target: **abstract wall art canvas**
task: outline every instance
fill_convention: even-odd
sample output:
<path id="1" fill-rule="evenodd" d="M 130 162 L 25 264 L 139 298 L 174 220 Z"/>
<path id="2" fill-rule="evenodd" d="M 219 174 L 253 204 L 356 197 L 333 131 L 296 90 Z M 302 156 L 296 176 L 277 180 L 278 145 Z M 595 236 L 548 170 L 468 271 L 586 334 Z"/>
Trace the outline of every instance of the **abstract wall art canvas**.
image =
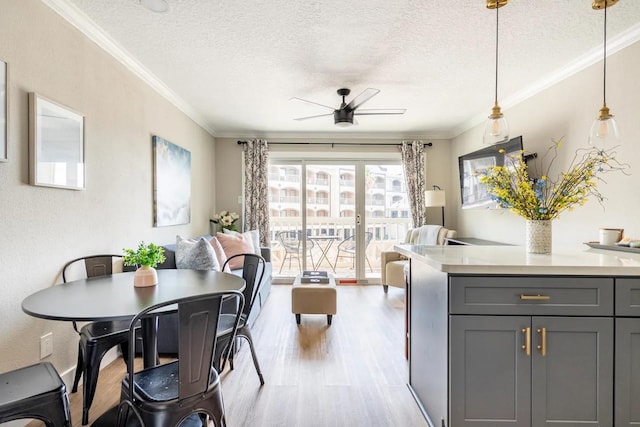
<path id="1" fill-rule="evenodd" d="M 158 227 L 190 223 L 191 174 L 191 152 L 160 137 L 153 135 L 154 171 L 154 226 Z"/>

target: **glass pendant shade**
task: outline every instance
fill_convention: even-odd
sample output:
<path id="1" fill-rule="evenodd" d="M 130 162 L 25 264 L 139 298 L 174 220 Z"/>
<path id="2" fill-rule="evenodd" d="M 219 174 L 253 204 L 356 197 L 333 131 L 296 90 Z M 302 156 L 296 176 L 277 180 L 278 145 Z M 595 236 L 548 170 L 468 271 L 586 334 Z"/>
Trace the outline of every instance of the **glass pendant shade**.
<path id="1" fill-rule="evenodd" d="M 483 139 L 483 143 L 489 145 L 495 145 L 507 141 L 509 137 L 509 128 L 507 120 L 500 111 L 500 106 L 496 105 L 493 107 L 492 114 L 487 118 L 489 119 L 486 123 Z"/>
<path id="2" fill-rule="evenodd" d="M 589 136 L 589 143 L 598 148 L 602 148 L 615 146 L 620 143 L 620 135 L 618 127 L 613 115 L 609 114 L 609 109 L 604 105 L 600 112 L 600 114 L 592 124 Z"/>

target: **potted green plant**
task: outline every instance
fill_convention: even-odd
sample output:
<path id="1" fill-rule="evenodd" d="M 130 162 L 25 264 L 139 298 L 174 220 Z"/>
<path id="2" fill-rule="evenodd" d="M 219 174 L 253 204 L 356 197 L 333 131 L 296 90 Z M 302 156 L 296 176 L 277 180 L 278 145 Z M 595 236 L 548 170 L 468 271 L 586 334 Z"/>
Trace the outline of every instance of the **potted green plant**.
<path id="1" fill-rule="evenodd" d="M 157 274 L 155 267 L 160 263 L 165 262 L 164 248 L 151 243 L 147 245 L 142 240 L 136 249 L 123 249 L 124 253 L 123 262 L 125 266 L 137 266 L 138 268 L 134 275 L 134 286 L 137 287 L 155 286 L 158 282 Z"/>

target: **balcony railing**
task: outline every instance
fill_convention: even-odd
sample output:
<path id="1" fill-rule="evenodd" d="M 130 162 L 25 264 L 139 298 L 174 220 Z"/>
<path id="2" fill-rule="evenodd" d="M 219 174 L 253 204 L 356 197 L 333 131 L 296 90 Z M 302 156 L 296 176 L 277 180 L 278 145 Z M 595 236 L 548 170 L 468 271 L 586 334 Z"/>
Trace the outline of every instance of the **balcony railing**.
<path id="1" fill-rule="evenodd" d="M 307 180 L 307 184 L 310 185 L 317 185 L 328 186 L 329 184 L 329 179 L 325 178 L 310 178 Z"/>
<path id="2" fill-rule="evenodd" d="M 275 174 L 269 174 L 269 181 L 272 182 L 300 182 L 300 176 L 298 175 L 289 174 L 285 175 Z"/>
<path id="3" fill-rule="evenodd" d="M 307 205 L 314 204 L 324 205 L 328 205 L 329 203 L 329 199 L 327 198 L 322 198 L 318 197 L 318 198 L 309 197 L 307 200 Z"/>
<path id="4" fill-rule="evenodd" d="M 298 196 L 271 196 L 269 200 L 270 200 L 271 203 L 300 203 L 300 197 Z"/>

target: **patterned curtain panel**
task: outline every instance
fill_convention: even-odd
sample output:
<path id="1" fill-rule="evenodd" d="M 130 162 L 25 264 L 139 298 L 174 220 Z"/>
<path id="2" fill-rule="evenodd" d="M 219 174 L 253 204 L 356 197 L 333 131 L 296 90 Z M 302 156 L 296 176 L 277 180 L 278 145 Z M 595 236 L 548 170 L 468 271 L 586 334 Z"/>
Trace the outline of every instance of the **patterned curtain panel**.
<path id="1" fill-rule="evenodd" d="M 407 189 L 407 194 L 413 221 L 413 226 L 416 227 L 426 224 L 426 213 L 424 203 L 424 195 L 425 187 L 424 178 L 425 174 L 424 161 L 424 149 L 422 141 L 403 141 L 401 145 L 401 154 Z"/>
<path id="2" fill-rule="evenodd" d="M 269 238 L 269 215 L 268 192 L 268 146 L 266 140 L 248 140 L 244 146 L 245 174 L 245 186 L 244 190 L 245 200 L 245 210 L 244 221 L 245 231 L 250 230 L 258 230 L 260 237 L 260 244 L 265 247 L 270 245 Z"/>

